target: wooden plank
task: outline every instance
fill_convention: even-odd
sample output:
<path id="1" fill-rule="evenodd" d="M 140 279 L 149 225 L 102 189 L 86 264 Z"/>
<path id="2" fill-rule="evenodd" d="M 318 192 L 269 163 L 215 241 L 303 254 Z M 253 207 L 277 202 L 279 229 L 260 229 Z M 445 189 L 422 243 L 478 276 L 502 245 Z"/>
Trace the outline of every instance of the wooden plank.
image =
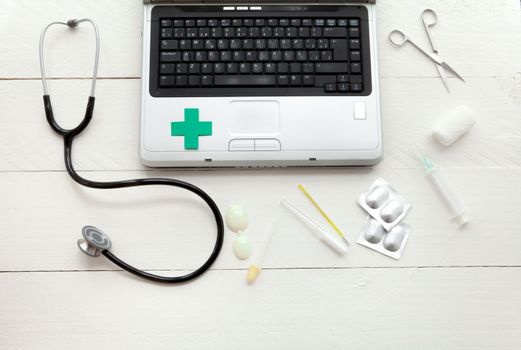
<path id="1" fill-rule="evenodd" d="M 90 179 L 109 180 L 156 176 L 171 177 L 191 182 L 207 190 L 218 204 L 223 212 L 229 204 L 241 203 L 248 209 L 251 219 L 248 233 L 254 245 L 260 241 L 267 222 L 277 216 L 280 222 L 264 266 L 282 268 L 311 267 L 353 267 L 374 266 L 397 267 L 414 266 L 521 265 L 519 225 L 519 210 L 521 206 L 520 169 L 472 169 L 456 168 L 446 169 L 445 174 L 469 210 L 471 221 L 463 230 L 449 220 L 449 213 L 419 169 L 395 169 L 380 167 L 376 169 L 298 170 L 196 172 L 87 172 L 82 174 Z M 142 268 L 175 270 L 197 268 L 209 254 L 214 243 L 215 229 L 212 216 L 202 202 L 186 192 L 176 189 L 153 188 L 109 190 L 87 189 L 73 183 L 66 173 L 58 172 L 0 173 L 0 212 L 4 213 L 0 225 L 0 239 L 5 250 L 0 256 L 0 271 L 116 269 L 114 265 L 102 258 L 92 259 L 82 254 L 75 245 L 83 225 L 95 225 L 110 235 L 114 244 L 113 251 L 124 259 Z M 405 221 L 413 227 L 403 258 L 395 261 L 354 243 L 367 216 L 356 204 L 357 197 L 378 177 L 386 178 L 413 204 L 413 210 Z M 324 227 L 329 226 L 297 188 L 297 183 L 303 183 L 353 243 L 346 257 L 339 257 L 322 244 L 297 220 L 277 204 L 284 196 Z M 233 233 L 227 231 L 222 252 L 214 269 L 247 268 L 249 262 L 237 260 L 232 253 Z M 258 190 L 261 184 L 270 191 Z"/>
<path id="2" fill-rule="evenodd" d="M 378 42 L 380 54 L 381 75 L 385 77 L 437 77 L 437 72 L 432 64 L 411 47 L 398 50 L 389 43 L 386 35 L 395 28 L 403 29 L 423 46 L 428 47 L 427 39 L 420 21 L 421 11 L 428 6 L 439 11 L 440 25 L 432 30 L 443 57 L 465 77 L 494 77 L 521 71 L 521 46 L 521 22 L 519 18 L 519 0 L 496 0 L 492 2 L 477 2 L 442 0 L 419 1 L 415 0 L 378 0 Z M 0 26 L 4 38 L 17 38 L 6 42 L 2 46 L 3 53 L 0 57 L 0 79 L 25 78 L 38 78 L 40 74 L 36 59 L 38 55 L 38 39 L 43 26 L 52 21 L 61 20 L 77 17 L 90 17 L 97 21 L 101 34 L 101 46 L 100 77 L 139 77 L 141 73 L 141 50 L 142 0 L 119 1 L 108 3 L 102 0 L 25 1 L 17 0 L 3 0 L 0 16 Z M 49 34 L 47 44 L 48 74 L 53 77 L 89 77 L 91 73 L 93 43 L 91 29 L 81 26 L 73 36 L 62 29 L 53 29 Z M 60 64 L 65 61 L 71 64 Z"/>
<path id="3" fill-rule="evenodd" d="M 281 270 L 264 271 L 254 287 L 245 286 L 243 271 L 213 271 L 194 283 L 182 286 L 160 286 L 140 281 L 121 273 L 113 272 L 0 274 L 0 346 L 3 350 L 46 349 L 85 349 L 100 348 L 129 350 L 134 349 L 319 349 L 517 349 L 521 347 L 521 303 L 519 297 L 521 278 L 519 268 L 444 268 L 430 269 Z"/>
<path id="4" fill-rule="evenodd" d="M 416 142 L 423 146 L 442 167 L 517 167 L 521 165 L 521 83 L 521 74 L 519 79 L 514 76 L 500 79 L 486 78 L 472 78 L 465 84 L 453 84 L 454 92 L 448 95 L 439 79 L 382 78 L 382 112 L 385 155 L 382 167 L 401 168 L 414 168 L 420 165 L 410 143 Z M 78 169 L 95 170 L 144 170 L 138 159 L 140 89 L 138 80 L 103 80 L 98 82 L 97 98 L 94 118 L 86 133 L 76 139 L 74 158 Z M 41 99 L 41 84 L 36 81 L 2 81 L 0 85 L 0 93 L 4 116 L 0 121 L 0 171 L 63 170 L 62 143 L 47 125 Z M 83 117 L 90 82 L 82 80 L 52 81 L 50 85 L 55 114 L 65 127 L 71 127 Z M 460 104 L 465 104 L 475 111 L 478 119 L 477 124 L 468 135 L 449 149 L 440 146 L 429 137 L 430 131 L 438 119 Z"/>

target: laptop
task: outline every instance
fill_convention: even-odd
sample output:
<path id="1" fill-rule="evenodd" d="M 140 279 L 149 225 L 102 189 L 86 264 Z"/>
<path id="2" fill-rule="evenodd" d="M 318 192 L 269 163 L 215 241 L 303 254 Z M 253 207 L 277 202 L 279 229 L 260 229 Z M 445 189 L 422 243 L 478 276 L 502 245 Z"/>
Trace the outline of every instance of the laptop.
<path id="1" fill-rule="evenodd" d="M 280 167 L 303 166 L 360 166 L 376 164 L 382 158 L 382 146 L 375 11 L 375 0 L 311 2 L 301 1 L 296 2 L 280 1 L 262 2 L 145 0 L 144 8 L 140 156 L 145 165 L 153 167 Z"/>

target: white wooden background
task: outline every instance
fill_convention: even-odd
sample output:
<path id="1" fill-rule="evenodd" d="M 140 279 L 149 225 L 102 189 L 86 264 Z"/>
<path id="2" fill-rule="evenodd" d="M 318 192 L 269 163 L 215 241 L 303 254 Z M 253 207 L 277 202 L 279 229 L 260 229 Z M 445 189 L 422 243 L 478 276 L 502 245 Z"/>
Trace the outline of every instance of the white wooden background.
<path id="1" fill-rule="evenodd" d="M 371 169 L 326 169 L 223 171 L 148 170 L 138 162 L 138 147 L 142 0 L 2 0 L 0 4 L 0 335 L 0 349 L 488 349 L 521 349 L 521 14 L 519 0 L 377 0 L 384 143 L 386 152 L 384 162 Z M 223 210 L 231 203 L 243 203 L 251 214 L 250 236 L 255 244 L 270 217 L 280 217 L 280 223 L 256 286 L 245 285 L 246 262 L 237 261 L 231 250 L 233 235 L 227 231 L 222 253 L 211 270 L 193 283 L 180 286 L 148 283 L 122 272 L 104 258 L 90 259 L 75 247 L 82 225 L 93 224 L 110 233 L 117 255 L 146 270 L 175 275 L 198 266 L 213 244 L 214 228 L 211 216 L 200 201 L 179 190 L 139 189 L 105 191 L 81 188 L 64 171 L 61 139 L 50 130 L 44 118 L 37 52 L 40 30 L 49 21 L 88 16 L 96 20 L 101 30 L 101 58 L 95 117 L 88 130 L 75 142 L 74 163 L 88 178 L 108 180 L 160 175 L 187 180 L 207 189 Z M 319 221 L 323 221 L 296 188 L 303 182 L 354 243 L 366 217 L 355 203 L 357 196 L 379 175 L 391 182 L 415 206 L 406 221 L 414 228 L 401 261 L 395 261 L 353 243 L 345 258 L 334 255 L 277 205 L 283 195 Z M 89 87 L 93 41 L 87 25 L 73 34 L 58 29 L 49 34 L 47 60 L 55 112 L 62 122 L 70 126 L 82 116 Z M 442 55 L 466 78 L 467 84 L 450 78 L 452 93 L 447 95 L 433 65 L 410 46 L 399 50 L 388 44 L 387 33 L 400 27 L 426 47 L 427 41 L 419 16 L 427 6 L 439 11 L 440 23 L 433 31 Z M 471 211 L 472 221 L 463 231 L 447 220 L 447 213 L 426 180 L 410 144 L 417 141 L 431 154 Z M 431 142 L 429 130 L 440 116 L 462 103 L 474 109 L 479 122 L 467 136 L 448 150 Z"/>

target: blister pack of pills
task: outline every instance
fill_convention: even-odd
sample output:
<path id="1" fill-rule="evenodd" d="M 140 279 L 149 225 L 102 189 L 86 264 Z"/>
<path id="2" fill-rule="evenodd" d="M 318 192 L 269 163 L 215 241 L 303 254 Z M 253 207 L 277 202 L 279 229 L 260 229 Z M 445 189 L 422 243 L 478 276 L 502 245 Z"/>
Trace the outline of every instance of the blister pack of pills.
<path id="1" fill-rule="evenodd" d="M 411 209 L 411 205 L 400 195 L 391 187 L 389 183 L 384 180 L 379 178 L 370 186 L 368 192 L 361 195 L 358 200 L 359 205 L 383 227 L 386 231 L 390 231 L 408 214 Z"/>
<path id="2" fill-rule="evenodd" d="M 389 231 L 386 231 L 382 225 L 373 218 L 369 216 L 366 223 L 363 228 L 358 240 L 358 243 L 369 248 L 388 256 L 396 260 L 400 259 L 410 233 L 410 227 L 404 223 L 400 223 Z"/>

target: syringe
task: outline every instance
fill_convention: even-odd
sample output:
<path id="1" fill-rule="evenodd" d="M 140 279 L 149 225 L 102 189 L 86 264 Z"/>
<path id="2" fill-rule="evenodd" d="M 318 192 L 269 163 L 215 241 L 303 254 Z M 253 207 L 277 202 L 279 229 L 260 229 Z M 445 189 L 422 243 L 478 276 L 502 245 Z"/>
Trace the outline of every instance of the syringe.
<path id="1" fill-rule="evenodd" d="M 417 144 L 414 144 L 420 155 L 421 161 L 427 171 L 427 176 L 431 181 L 444 201 L 451 211 L 452 219 L 459 223 L 460 227 L 466 224 L 470 221 L 467 216 L 466 211 L 458 198 L 451 189 L 444 178 L 435 167 L 431 159 L 427 157 Z"/>

